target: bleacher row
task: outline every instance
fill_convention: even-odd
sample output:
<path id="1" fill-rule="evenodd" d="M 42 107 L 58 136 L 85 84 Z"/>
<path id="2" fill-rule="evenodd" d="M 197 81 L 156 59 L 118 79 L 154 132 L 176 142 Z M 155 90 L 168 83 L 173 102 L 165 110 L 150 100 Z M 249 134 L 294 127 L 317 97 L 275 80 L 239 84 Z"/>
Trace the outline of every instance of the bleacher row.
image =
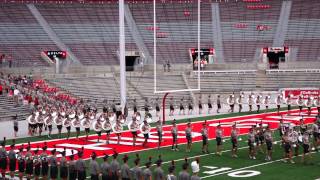
<path id="1" fill-rule="evenodd" d="M 99 77 L 71 78 L 62 78 L 48 79 L 51 83 L 72 94 L 80 98 L 93 102 L 97 101 L 98 107 L 102 107 L 104 104 L 103 100 L 107 100 L 110 104 L 112 101 L 119 102 L 120 100 L 120 91 L 119 78 L 117 74 L 113 78 Z M 157 97 L 154 93 L 153 75 L 149 74 L 146 74 L 141 76 L 138 75 L 127 77 L 127 100 L 130 108 L 132 108 L 132 103 L 135 98 L 138 106 L 143 107 L 147 98 L 150 105 L 154 102 Z M 182 75 L 172 75 L 168 76 L 162 76 L 157 78 L 158 80 L 157 87 L 158 85 L 158 90 L 169 90 L 186 89 L 187 87 L 183 79 Z M 174 101 L 179 101 L 183 96 L 185 100 L 190 97 L 190 94 L 187 92 L 170 95 L 169 94 L 169 98 L 173 97 Z M 161 100 L 164 94 L 163 93 L 158 95 L 159 103 L 161 103 Z"/>
<path id="2" fill-rule="evenodd" d="M 118 5 L 113 3 L 101 5 L 89 4 L 45 4 L 34 4 L 40 13 L 60 39 L 75 55 L 84 65 L 113 65 L 118 64 Z M 272 46 L 280 14 L 283 1 L 272 0 L 262 1 L 271 8 L 251 10 L 247 8 L 248 3 L 239 1 L 219 2 L 224 60 L 227 62 L 252 62 L 257 48 Z M 58 48 L 34 17 L 25 4 L 9 3 L 0 3 L 0 52 L 5 54 L 20 66 L 49 66 L 40 58 L 40 52 L 44 50 L 57 50 Z M 169 1 L 171 2 L 158 3 L 156 8 L 157 14 L 158 31 L 166 34 L 164 38 L 158 38 L 158 63 L 162 63 L 169 59 L 173 63 L 189 63 L 188 49 L 196 47 L 197 27 L 197 4 L 193 2 Z M 320 26 L 320 2 L 316 0 L 292 0 L 292 6 L 284 45 L 297 49 L 297 61 L 312 61 L 319 60 L 320 36 L 319 30 Z M 142 3 L 128 3 L 128 7 L 144 43 L 151 56 L 153 56 L 153 31 L 149 29 L 153 24 L 152 1 L 146 1 Z M 203 1 L 201 7 L 201 48 L 213 48 L 213 37 L 212 22 L 211 2 Z M 136 43 L 133 39 L 132 34 L 126 24 L 126 49 L 131 50 L 138 50 Z M 270 30 L 256 31 L 259 25 L 269 26 Z M 246 25 L 240 29 L 235 26 L 240 23 Z"/>

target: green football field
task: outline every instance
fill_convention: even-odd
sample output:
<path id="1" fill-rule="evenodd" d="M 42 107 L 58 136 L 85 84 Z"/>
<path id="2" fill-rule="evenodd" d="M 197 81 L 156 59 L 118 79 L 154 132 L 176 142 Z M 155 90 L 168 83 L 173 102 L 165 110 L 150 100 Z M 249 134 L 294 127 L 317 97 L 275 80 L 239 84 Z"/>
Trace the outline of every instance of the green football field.
<path id="1" fill-rule="evenodd" d="M 153 157 L 153 163 L 157 160 L 158 156 L 162 155 L 163 164 L 162 166 L 166 173 L 171 162 L 171 160 L 175 160 L 176 164 L 175 174 L 177 175 L 180 171 L 185 158 L 189 158 L 189 163 L 194 160 L 195 157 L 200 157 L 200 177 L 203 179 L 233 179 L 237 178 L 262 179 L 298 179 L 308 180 L 320 178 L 320 153 L 312 152 L 311 156 L 313 157 L 306 163 L 301 163 L 301 157 L 294 157 L 295 164 L 287 163 L 281 161 L 283 157 L 283 150 L 279 143 L 274 145 L 272 161 L 265 161 L 265 154 L 257 153 L 257 159 L 255 160 L 249 159 L 247 141 L 246 135 L 242 135 L 242 139 L 239 143 L 238 158 L 231 158 L 231 144 L 228 137 L 223 145 L 223 152 L 222 156 L 216 156 L 215 151 L 216 143 L 214 139 L 209 141 L 209 154 L 203 154 L 201 148 L 203 142 L 197 142 L 193 143 L 192 150 L 190 153 L 185 152 L 185 145 L 183 144 L 179 145 L 179 151 L 172 151 L 170 147 L 164 147 L 159 150 L 155 149 L 143 151 L 139 152 L 141 159 L 140 166 L 144 167 L 144 164 L 148 161 L 148 157 Z M 215 118 L 215 119 L 239 116 L 249 114 L 255 114 L 253 113 L 232 113 L 234 114 L 229 114 L 197 118 L 192 119 L 192 122 L 202 121 L 206 119 L 210 119 Z M 41 138 L 37 137 L 27 138 L 17 139 L 17 143 L 25 143 L 28 141 L 34 141 L 45 140 L 45 136 Z M 128 153 L 130 167 L 133 167 L 133 162 L 135 159 L 135 153 Z M 279 141 L 278 132 L 274 132 L 274 140 Z M 118 158 L 119 162 L 122 162 L 123 154 L 120 154 Z M 177 123 L 185 123 L 186 119 L 185 120 L 177 121 Z M 302 152 L 302 148 L 300 148 L 300 155 Z M 191 168 L 188 169 L 191 175 Z M 109 157 L 110 162 L 113 157 Z M 97 161 L 102 162 L 101 158 Z"/>

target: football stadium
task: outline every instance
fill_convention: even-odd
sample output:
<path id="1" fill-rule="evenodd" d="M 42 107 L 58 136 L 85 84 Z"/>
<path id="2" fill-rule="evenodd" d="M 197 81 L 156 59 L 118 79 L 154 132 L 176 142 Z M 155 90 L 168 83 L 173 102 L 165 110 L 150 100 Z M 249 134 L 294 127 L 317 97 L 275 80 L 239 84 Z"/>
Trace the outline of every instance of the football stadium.
<path id="1" fill-rule="evenodd" d="M 318 180 L 320 176 L 320 0 L 0 0 L 0 179 L 55 180 L 164 180 L 239 179 Z"/>

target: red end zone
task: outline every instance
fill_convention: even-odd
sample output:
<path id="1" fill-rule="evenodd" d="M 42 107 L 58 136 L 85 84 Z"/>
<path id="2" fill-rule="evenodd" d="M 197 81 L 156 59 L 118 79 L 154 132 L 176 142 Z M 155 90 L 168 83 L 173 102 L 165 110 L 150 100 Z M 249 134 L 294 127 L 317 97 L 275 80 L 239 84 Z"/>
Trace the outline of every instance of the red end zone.
<path id="1" fill-rule="evenodd" d="M 132 136 L 130 131 L 124 131 L 121 136 L 120 146 L 117 143 L 117 138 L 115 134 L 111 134 L 110 144 L 106 144 L 104 140 L 97 143 L 98 135 L 90 135 L 87 142 L 84 137 L 79 138 L 79 140 L 72 138 L 68 140 L 64 139 L 46 140 L 48 146 L 47 153 L 50 154 L 50 151 L 56 146 L 57 151 L 62 152 L 65 147 L 66 149 L 66 155 L 70 157 L 72 149 L 75 154 L 83 147 L 84 151 L 83 158 L 88 159 L 94 150 L 99 158 L 105 154 L 112 155 L 115 149 L 118 153 L 122 154 L 153 149 L 157 148 L 157 138 L 156 129 L 152 128 L 149 139 L 148 148 L 143 148 L 142 145 L 144 139 L 142 134 L 138 135 L 136 146 L 132 146 Z M 220 122 L 224 130 L 224 137 L 230 137 L 231 124 L 237 123 L 240 134 L 246 134 L 251 126 L 260 123 L 268 125 L 275 130 L 278 126 L 279 120 L 283 115 L 284 122 L 290 122 L 288 123 L 298 124 L 301 117 L 298 110 L 292 110 L 289 117 L 286 112 L 282 112 L 279 114 L 275 112 L 262 114 L 241 116 L 212 120 L 208 120 L 207 123 L 209 131 L 209 139 L 215 139 L 215 129 L 217 125 Z M 171 133 L 171 125 L 163 126 L 163 139 L 161 147 L 171 146 L 172 142 Z M 201 130 L 203 121 L 192 123 L 193 135 L 193 142 L 202 141 Z M 186 127 L 185 123 L 177 125 L 179 131 L 178 138 L 178 143 L 182 144 L 186 143 L 186 140 L 184 131 Z M 39 153 L 40 153 L 45 141 L 31 142 L 31 150 L 35 150 L 38 146 L 40 149 Z M 315 108 L 312 112 L 312 116 L 304 116 L 305 123 L 314 123 L 316 112 Z M 102 140 L 106 139 L 106 135 L 104 133 L 101 137 Z M 15 149 L 19 149 L 22 144 L 17 144 Z M 25 149 L 28 144 L 24 144 Z M 6 145 L 7 150 L 11 149 L 7 146 Z M 78 159 L 76 155 L 74 159 Z"/>

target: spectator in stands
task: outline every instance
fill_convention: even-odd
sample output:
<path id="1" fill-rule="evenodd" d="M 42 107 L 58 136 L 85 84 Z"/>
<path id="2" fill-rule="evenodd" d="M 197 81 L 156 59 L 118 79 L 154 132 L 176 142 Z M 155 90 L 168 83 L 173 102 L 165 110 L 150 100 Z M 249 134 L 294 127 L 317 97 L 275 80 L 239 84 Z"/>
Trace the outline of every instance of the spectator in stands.
<path id="1" fill-rule="evenodd" d="M 166 72 L 166 63 L 163 64 L 164 72 Z"/>

